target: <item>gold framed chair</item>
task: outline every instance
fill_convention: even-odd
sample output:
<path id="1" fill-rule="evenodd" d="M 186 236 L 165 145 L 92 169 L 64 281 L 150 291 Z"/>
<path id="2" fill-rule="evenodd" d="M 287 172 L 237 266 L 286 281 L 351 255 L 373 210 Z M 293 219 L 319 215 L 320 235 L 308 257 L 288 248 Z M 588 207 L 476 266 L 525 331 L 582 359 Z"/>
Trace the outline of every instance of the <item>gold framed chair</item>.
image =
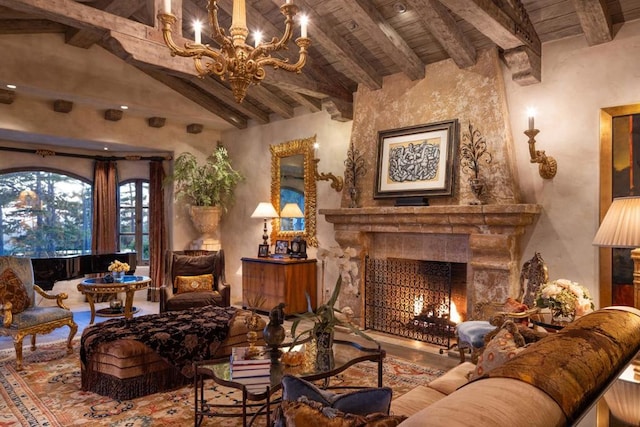
<path id="1" fill-rule="evenodd" d="M 22 353 L 24 336 L 31 335 L 31 351 L 36 350 L 36 334 L 47 334 L 60 327 L 69 326 L 70 330 L 67 341 L 67 350 L 69 354 L 73 352 L 72 341 L 77 331 L 78 327 L 73 318 L 73 312 L 62 302 L 69 297 L 64 293 L 53 295 L 47 293 L 34 283 L 33 269 L 30 258 L 6 256 L 0 256 L 0 274 L 10 268 L 22 283 L 30 300 L 30 304 L 25 310 L 18 313 L 12 313 L 13 305 L 9 300 L 0 305 L 0 313 L 1 319 L 0 336 L 12 336 L 16 354 L 16 366 L 18 371 L 23 370 L 23 358 Z M 56 301 L 57 306 L 50 307 L 46 306 L 41 307 L 36 305 L 35 300 L 36 293 L 46 299 Z"/>

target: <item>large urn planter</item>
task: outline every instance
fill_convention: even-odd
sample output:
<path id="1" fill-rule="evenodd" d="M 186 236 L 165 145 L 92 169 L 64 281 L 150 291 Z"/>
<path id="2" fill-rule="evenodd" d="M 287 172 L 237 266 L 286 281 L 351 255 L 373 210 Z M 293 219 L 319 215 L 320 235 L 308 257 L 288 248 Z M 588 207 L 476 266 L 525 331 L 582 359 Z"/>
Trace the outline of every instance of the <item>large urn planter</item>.
<path id="1" fill-rule="evenodd" d="M 218 229 L 222 212 L 221 207 L 199 206 L 191 206 L 189 210 L 191 220 L 194 226 L 201 235 L 202 245 L 201 249 L 217 250 L 220 244 L 217 234 Z"/>

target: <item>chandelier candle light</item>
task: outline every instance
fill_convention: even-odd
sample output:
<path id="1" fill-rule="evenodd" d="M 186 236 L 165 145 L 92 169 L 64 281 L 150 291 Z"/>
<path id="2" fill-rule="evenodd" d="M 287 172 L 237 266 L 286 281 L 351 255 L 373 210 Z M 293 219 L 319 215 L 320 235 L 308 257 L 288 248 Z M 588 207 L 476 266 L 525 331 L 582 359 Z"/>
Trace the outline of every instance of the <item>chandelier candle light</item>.
<path id="1" fill-rule="evenodd" d="M 203 78 L 207 75 L 212 74 L 229 81 L 235 98 L 238 103 L 242 102 L 250 85 L 260 83 L 266 75 L 264 65 L 291 72 L 300 73 L 306 62 L 307 52 L 311 42 L 307 35 L 307 20 L 305 16 L 300 17 L 301 36 L 294 41 L 300 50 L 298 61 L 293 65 L 286 59 L 273 58 L 270 53 L 285 49 L 293 34 L 292 28 L 295 16 L 300 9 L 289 0 L 279 8 L 285 19 L 285 29 L 281 39 L 274 37 L 268 42 L 262 43 L 259 33 L 254 34 L 254 47 L 246 43 L 249 32 L 246 23 L 246 9 L 245 0 L 233 0 L 232 23 L 228 35 L 219 27 L 217 0 L 209 0 L 207 6 L 211 28 L 211 38 L 220 46 L 219 50 L 213 49 L 209 45 L 201 43 L 201 28 L 199 24 L 194 26 L 195 32 L 195 43 L 185 43 L 184 49 L 177 46 L 172 39 L 172 28 L 178 20 L 171 12 L 171 0 L 164 0 L 163 11 L 158 14 L 158 18 L 161 22 L 164 41 L 169 48 L 172 56 L 193 57 L 198 75 Z"/>

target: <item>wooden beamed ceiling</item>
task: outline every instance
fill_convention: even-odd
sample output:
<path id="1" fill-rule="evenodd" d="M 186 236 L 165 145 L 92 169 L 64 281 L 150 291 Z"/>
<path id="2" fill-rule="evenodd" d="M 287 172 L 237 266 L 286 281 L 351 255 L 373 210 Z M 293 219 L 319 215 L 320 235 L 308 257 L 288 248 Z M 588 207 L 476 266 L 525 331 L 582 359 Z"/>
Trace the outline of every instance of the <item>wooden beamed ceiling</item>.
<path id="1" fill-rule="evenodd" d="M 314 112 L 325 108 L 335 120 L 350 120 L 353 116 L 353 93 L 360 84 L 374 91 L 382 86 L 383 76 L 403 72 L 411 81 L 424 78 L 426 64 L 450 58 L 461 68 L 473 67 L 479 50 L 498 48 L 517 83 L 526 85 L 540 82 L 542 58 L 541 43 L 582 33 L 590 46 L 613 40 L 617 26 L 640 17 L 640 0 L 293 0 L 310 19 L 309 35 L 312 40 L 308 62 L 301 75 L 268 68 L 264 83 L 250 88 L 244 102 L 237 105 L 226 82 L 209 77 L 202 79 L 196 77 L 192 60 L 169 56 L 155 17 L 162 0 L 0 0 L 0 34 L 64 33 L 67 44 L 84 49 L 98 45 L 238 128 L 245 128 L 250 119 L 262 124 L 269 123 L 271 113 L 284 118 L 294 117 L 294 107 L 303 106 Z M 251 28 L 261 30 L 265 37 L 280 36 L 285 26 L 279 7 L 285 0 L 247 0 L 247 22 Z M 183 26 L 173 33 L 176 44 L 181 45 L 193 38 L 192 21 L 197 19 L 207 23 L 206 0 L 172 0 L 172 9 Z M 218 4 L 221 27 L 229 28 L 233 0 L 220 0 Z M 295 62 L 298 48 L 292 44 L 284 56 Z M 203 34 L 203 43 L 216 44 Z"/>

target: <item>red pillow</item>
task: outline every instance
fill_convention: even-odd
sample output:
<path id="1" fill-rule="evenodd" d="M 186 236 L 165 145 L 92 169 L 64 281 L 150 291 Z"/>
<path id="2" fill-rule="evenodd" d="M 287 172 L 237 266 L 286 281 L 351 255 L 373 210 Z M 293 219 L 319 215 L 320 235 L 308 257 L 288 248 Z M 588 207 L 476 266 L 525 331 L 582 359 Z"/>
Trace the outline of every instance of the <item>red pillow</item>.
<path id="1" fill-rule="evenodd" d="M 0 303 L 12 302 L 12 308 L 11 312 L 14 314 L 20 313 L 30 306 L 31 301 L 22 281 L 11 268 L 6 268 L 0 275 Z"/>

